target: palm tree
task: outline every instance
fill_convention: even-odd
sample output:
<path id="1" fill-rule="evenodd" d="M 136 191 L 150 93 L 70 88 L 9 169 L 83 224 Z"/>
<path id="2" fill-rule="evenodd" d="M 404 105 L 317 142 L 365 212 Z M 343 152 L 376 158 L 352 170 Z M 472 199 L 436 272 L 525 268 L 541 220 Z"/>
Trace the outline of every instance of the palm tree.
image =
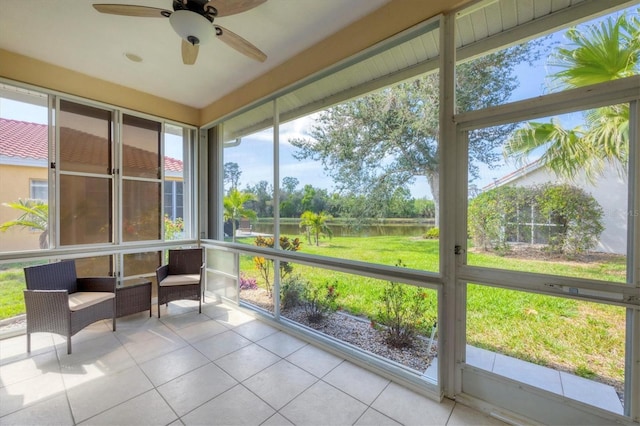
<path id="1" fill-rule="evenodd" d="M 254 220 L 257 216 L 253 210 L 245 208 L 244 204 L 249 201 L 255 200 L 254 194 L 240 192 L 237 188 L 232 188 L 227 196 L 225 196 L 223 201 L 224 207 L 224 220 L 231 220 L 232 224 L 232 241 L 235 242 L 236 236 L 236 220 L 246 217 Z"/>
<path id="2" fill-rule="evenodd" d="M 25 200 L 20 199 L 16 202 L 3 203 L 3 205 L 23 212 L 17 219 L 5 222 L 0 225 L 0 231 L 4 232 L 13 227 L 23 227 L 29 229 L 36 229 L 42 231 L 39 240 L 40 249 L 44 249 L 48 248 L 48 204 L 40 200 L 29 199 Z"/>
<path id="3" fill-rule="evenodd" d="M 325 235 L 331 238 L 333 234 L 332 231 L 328 226 L 326 222 L 332 218 L 332 216 L 325 212 L 321 212 L 317 214 L 310 211 L 306 211 L 301 215 L 300 228 L 305 227 L 307 234 L 308 241 L 310 242 L 310 233 L 313 232 L 316 246 L 319 246 L 319 239 L 321 235 Z"/>
<path id="4" fill-rule="evenodd" d="M 601 107 L 585 113 L 585 126 L 572 129 L 564 129 L 560 122 L 554 120 L 550 123 L 530 122 L 523 128 L 515 132 L 504 148 L 505 155 L 514 157 L 523 163 L 533 152 L 543 152 L 540 161 L 561 177 L 574 178 L 579 171 L 584 171 L 589 179 L 594 180 L 603 170 L 606 163 L 621 165 L 626 164 L 629 144 L 629 108 L 627 104 Z M 565 90 L 628 77 L 639 73 L 640 57 L 640 18 L 623 13 L 617 18 L 610 17 L 598 24 L 592 24 L 584 28 L 572 28 L 565 33 L 572 45 L 558 48 L 551 57 L 550 65 L 561 69 L 550 76 L 553 90 Z"/>

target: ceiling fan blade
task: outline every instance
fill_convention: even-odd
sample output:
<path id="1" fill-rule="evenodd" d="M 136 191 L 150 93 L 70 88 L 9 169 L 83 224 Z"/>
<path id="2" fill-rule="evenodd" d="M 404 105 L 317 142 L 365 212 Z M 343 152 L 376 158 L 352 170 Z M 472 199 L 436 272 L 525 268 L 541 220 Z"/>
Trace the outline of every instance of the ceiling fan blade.
<path id="1" fill-rule="evenodd" d="M 255 46 L 240 36 L 216 24 L 217 36 L 218 38 L 231 47 L 242 53 L 250 58 L 263 62 L 267 59 L 267 55 L 261 51 Z"/>
<path id="2" fill-rule="evenodd" d="M 261 4 L 266 2 L 268 0 L 211 0 L 203 6 L 206 12 L 208 7 L 214 7 L 217 11 L 216 17 L 228 16 L 239 13 L 244 12 L 260 5 Z"/>
<path id="3" fill-rule="evenodd" d="M 199 49 L 199 45 L 193 45 L 187 41 L 183 39 L 182 42 L 182 49 L 181 47 L 183 63 L 186 65 L 193 65 L 196 61 L 198 55 Z"/>
<path id="4" fill-rule="evenodd" d="M 172 12 L 168 10 L 143 6 L 134 5 L 112 4 L 93 4 L 93 6 L 97 11 L 102 13 L 126 16 L 143 17 L 157 17 L 159 18 L 168 17 Z"/>

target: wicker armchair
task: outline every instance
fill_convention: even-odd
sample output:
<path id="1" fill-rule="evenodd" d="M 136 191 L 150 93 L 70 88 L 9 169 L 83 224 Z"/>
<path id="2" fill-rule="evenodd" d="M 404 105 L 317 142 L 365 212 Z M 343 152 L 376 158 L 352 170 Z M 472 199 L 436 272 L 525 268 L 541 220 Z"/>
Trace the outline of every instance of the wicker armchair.
<path id="1" fill-rule="evenodd" d="M 24 291 L 27 325 L 26 333 L 27 339 L 27 353 L 31 348 L 31 333 L 38 332 L 48 332 L 66 336 L 67 340 L 67 353 L 72 354 L 71 337 L 85 327 L 99 320 L 113 318 L 113 331 L 116 331 L 116 301 L 115 297 L 116 277 L 105 277 L 77 278 L 74 260 L 53 263 L 24 268 L 26 287 Z"/>
<path id="2" fill-rule="evenodd" d="M 205 266 L 203 262 L 203 248 L 194 248 L 192 249 L 181 249 L 169 250 L 169 255 L 168 264 L 160 267 L 156 270 L 158 303 L 158 318 L 161 318 L 160 309 L 160 305 L 176 300 L 190 299 L 199 301 L 199 313 L 201 313 L 202 296 L 202 278 Z"/>

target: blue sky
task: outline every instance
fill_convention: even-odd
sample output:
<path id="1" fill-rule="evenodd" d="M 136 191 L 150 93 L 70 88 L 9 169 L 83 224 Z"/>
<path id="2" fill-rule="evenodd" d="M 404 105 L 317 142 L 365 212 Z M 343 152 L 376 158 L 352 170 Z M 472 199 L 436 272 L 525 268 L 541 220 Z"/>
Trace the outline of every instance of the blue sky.
<path id="1" fill-rule="evenodd" d="M 272 183 L 273 179 L 273 150 L 270 143 L 273 139 L 271 130 L 244 137 L 241 147 L 225 150 L 224 162 L 237 162 L 242 172 L 240 183 L 241 188 L 255 184 L 262 180 Z M 286 142 L 293 137 L 305 137 L 304 128 L 313 124 L 309 118 L 303 118 L 280 126 L 280 183 L 285 176 L 296 177 L 300 182 L 300 188 L 306 184 L 331 190 L 334 186 L 331 178 L 327 177 L 320 163 L 309 161 L 299 162 L 293 158 L 294 148 Z M 548 92 L 545 77 L 554 71 L 547 68 L 548 54 L 544 55 L 532 65 L 522 64 L 516 67 L 515 71 L 519 78 L 520 83 L 509 98 L 511 102 L 536 97 Z M 503 164 L 490 169 L 484 165 L 480 165 L 480 178 L 472 183 L 480 188 L 509 173 L 518 168 L 515 164 Z M 432 198 L 425 176 L 418 176 L 410 187 L 412 196 L 416 198 Z M 573 113 L 559 117 L 565 127 L 574 127 L 582 121 L 582 113 Z M 567 45 L 563 30 L 553 34 L 547 42 L 549 45 L 562 44 Z M 549 121 L 550 117 L 538 121 Z M 635 6 L 626 10 L 636 10 Z M 602 21 L 603 17 L 593 21 Z"/>
<path id="2" fill-rule="evenodd" d="M 30 104 L 19 102 L 4 98 L 0 98 L 0 117 L 10 119 L 25 121 L 42 124 L 47 124 L 47 109 L 43 107 L 37 107 Z"/>
<path id="3" fill-rule="evenodd" d="M 236 162 L 242 171 L 239 187 L 244 188 L 248 185 L 254 185 L 263 179 L 272 184 L 273 180 L 273 150 L 271 144 L 273 138 L 271 129 L 244 138 L 241 147 L 224 150 L 224 162 Z M 287 142 L 293 138 L 306 138 L 305 127 L 311 126 L 312 120 L 309 116 L 280 125 L 280 183 L 285 175 L 297 178 L 300 182 L 299 188 L 307 184 L 326 189 L 333 190 L 333 183 L 330 177 L 326 176 L 321 163 L 306 160 L 300 163 L 292 157 L 296 149 Z M 532 68 L 526 63 L 515 68 L 521 83 L 511 96 L 511 101 L 519 100 L 539 96 L 545 92 L 544 80 L 546 61 L 546 56 Z M 425 176 L 418 176 L 410 187 L 413 198 L 432 198 Z M 478 186 L 483 186 L 491 182 L 494 176 L 508 173 L 514 169 L 511 165 L 489 171 L 492 177 L 484 176 L 483 182 L 478 182 Z"/>

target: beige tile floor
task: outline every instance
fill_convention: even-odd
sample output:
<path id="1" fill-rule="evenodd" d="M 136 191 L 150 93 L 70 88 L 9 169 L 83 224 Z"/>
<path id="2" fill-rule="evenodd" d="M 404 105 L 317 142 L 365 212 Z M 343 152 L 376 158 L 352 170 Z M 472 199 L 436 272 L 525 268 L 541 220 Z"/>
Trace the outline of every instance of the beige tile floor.
<path id="1" fill-rule="evenodd" d="M 111 332 L 106 321 L 95 323 L 73 337 L 73 354 L 67 355 L 64 339 L 47 333 L 33 334 L 32 353 L 28 357 L 24 335 L 0 341 L 0 425 L 349 425 L 497 425 L 502 423 L 475 410 L 449 400 L 438 403 L 274 328 L 239 311 L 224 305 L 204 305 L 202 316 L 190 301 L 170 303 L 160 320 L 147 314 L 141 313 L 118 319 L 116 333 Z"/>

